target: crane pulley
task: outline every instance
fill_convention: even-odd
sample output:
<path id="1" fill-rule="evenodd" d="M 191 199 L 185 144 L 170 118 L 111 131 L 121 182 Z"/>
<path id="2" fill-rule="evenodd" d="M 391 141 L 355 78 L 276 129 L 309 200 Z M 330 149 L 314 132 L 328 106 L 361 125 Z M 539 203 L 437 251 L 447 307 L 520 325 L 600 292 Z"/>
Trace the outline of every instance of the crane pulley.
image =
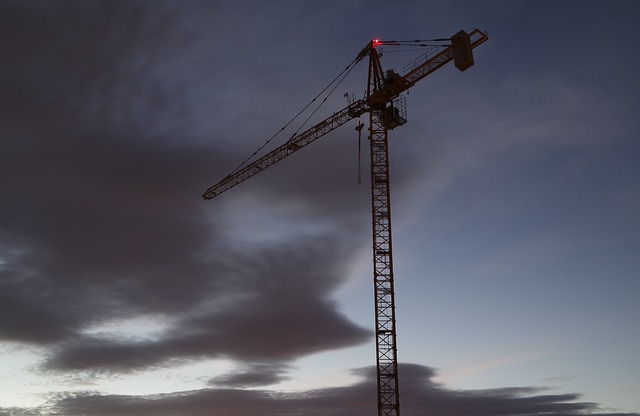
<path id="1" fill-rule="evenodd" d="M 402 75 L 392 70 L 383 71 L 377 48 L 382 45 L 397 45 L 409 43 L 402 41 L 381 41 L 376 39 L 369 42 L 355 58 L 356 63 L 369 56 L 368 83 L 365 98 L 358 100 L 351 100 L 346 107 L 305 131 L 291 137 L 288 141 L 249 164 L 236 170 L 208 189 L 202 197 L 210 200 L 353 119 L 369 113 L 370 168 L 372 235 L 376 338 L 378 405 L 378 416 L 399 416 L 398 366 L 396 340 L 395 299 L 392 254 L 390 189 L 389 180 L 388 131 L 406 123 L 406 110 L 402 94 L 419 81 L 451 61 L 463 72 L 474 64 L 472 49 L 488 40 L 488 35 L 476 28 L 469 33 L 461 30 L 450 38 L 436 40 L 451 42 L 446 47 L 426 54 L 408 66 Z M 359 133 L 362 128 L 359 123 Z"/>

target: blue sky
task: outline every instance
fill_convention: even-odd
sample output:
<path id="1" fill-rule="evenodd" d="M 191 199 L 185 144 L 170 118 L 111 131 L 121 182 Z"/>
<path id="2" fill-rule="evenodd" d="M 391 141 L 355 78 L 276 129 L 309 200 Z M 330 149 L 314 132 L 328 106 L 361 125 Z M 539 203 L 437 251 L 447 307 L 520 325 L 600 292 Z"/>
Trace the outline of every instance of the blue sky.
<path id="1" fill-rule="evenodd" d="M 369 186 L 358 182 L 356 120 L 210 202 L 199 196 L 277 132 L 357 55 L 370 39 L 440 38 L 477 27 L 488 32 L 490 40 L 475 50 L 475 66 L 461 74 L 450 64 L 421 81 L 406 95 L 409 123 L 391 132 L 390 141 L 401 404 L 404 415 L 639 414 L 640 334 L 640 241 L 639 88 L 640 59 L 636 53 L 638 3 L 631 1 L 397 1 L 270 1 L 0 1 L 0 75 L 0 415 L 186 415 L 302 414 L 363 415 L 376 412 Z M 310 123 L 345 107 L 344 92 L 361 96 L 366 86 L 366 65 L 359 66 Z M 382 66 L 400 69 L 422 53 L 384 47 Z"/>

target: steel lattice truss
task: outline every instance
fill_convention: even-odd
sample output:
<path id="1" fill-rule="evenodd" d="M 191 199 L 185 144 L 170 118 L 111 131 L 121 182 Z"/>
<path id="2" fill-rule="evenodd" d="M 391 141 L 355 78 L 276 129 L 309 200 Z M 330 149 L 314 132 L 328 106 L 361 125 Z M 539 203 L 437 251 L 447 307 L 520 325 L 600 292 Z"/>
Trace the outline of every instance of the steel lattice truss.
<path id="1" fill-rule="evenodd" d="M 391 222 L 391 211 L 389 182 L 388 143 L 388 135 L 384 120 L 385 112 L 380 110 L 370 111 L 371 133 L 370 140 L 373 242 L 374 288 L 376 315 L 376 337 L 378 400 L 378 412 L 380 416 L 399 415 L 398 384 L 398 371 L 396 341 L 394 287 L 392 257 Z"/>

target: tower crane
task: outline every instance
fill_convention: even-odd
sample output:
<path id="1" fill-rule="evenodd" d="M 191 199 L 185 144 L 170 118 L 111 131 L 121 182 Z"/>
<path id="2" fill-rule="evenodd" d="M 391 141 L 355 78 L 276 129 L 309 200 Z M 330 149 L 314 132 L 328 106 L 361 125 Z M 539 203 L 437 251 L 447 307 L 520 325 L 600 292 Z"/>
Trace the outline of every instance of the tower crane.
<path id="1" fill-rule="evenodd" d="M 474 64 L 472 49 L 488 40 L 488 35 L 477 28 L 469 33 L 461 30 L 450 38 L 435 40 L 451 42 L 447 46 L 432 55 L 428 53 L 410 65 L 403 75 L 391 70 L 383 71 L 378 48 L 382 45 L 397 45 L 403 42 L 371 40 L 356 57 L 355 63 L 369 57 L 368 82 L 365 98 L 352 101 L 343 109 L 303 132 L 293 136 L 288 141 L 247 165 L 232 172 L 210 188 L 202 195 L 204 199 L 212 199 L 286 157 L 290 155 L 351 120 L 368 113 L 369 121 L 371 209 L 373 245 L 373 265 L 377 367 L 378 416 L 399 416 L 398 363 L 397 357 L 394 283 L 392 257 L 391 212 L 389 176 L 388 131 L 406 123 L 406 108 L 402 94 L 419 81 L 451 61 L 462 72 Z"/>

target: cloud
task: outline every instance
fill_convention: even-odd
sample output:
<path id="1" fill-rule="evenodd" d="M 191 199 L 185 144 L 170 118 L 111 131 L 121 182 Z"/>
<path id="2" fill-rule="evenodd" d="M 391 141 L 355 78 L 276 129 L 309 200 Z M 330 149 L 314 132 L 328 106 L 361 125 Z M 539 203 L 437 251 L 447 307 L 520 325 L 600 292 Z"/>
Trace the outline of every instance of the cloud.
<path id="1" fill-rule="evenodd" d="M 10 342 L 38 344 L 49 348 L 45 369 L 125 372 L 201 357 L 227 357 L 254 362 L 278 362 L 321 351 L 355 345 L 369 339 L 371 333 L 349 321 L 330 298 L 345 277 L 350 253 L 357 244 L 346 216 L 325 221 L 328 226 L 304 235 L 290 233 L 287 239 L 252 242 L 229 233 L 230 206 L 240 222 L 257 207 L 206 203 L 200 197 L 212 177 L 226 173 L 219 168 L 233 153 L 225 139 L 236 134 L 228 121 L 205 148 L 198 138 L 209 119 L 197 121 L 203 97 L 196 92 L 217 76 L 204 70 L 214 64 L 188 66 L 198 57 L 209 59 L 188 23 L 199 11 L 189 7 L 175 11 L 170 1 L 157 8 L 142 2 L 119 6 L 107 1 L 88 4 L 55 2 L 45 5 L 22 6 L 16 3 L 1 4 L 3 29 L 11 33 L 6 50 L 14 64 L 1 69 L 10 83 L 3 84 L 0 153 L 1 222 L 0 227 L 0 338 Z M 152 339 L 138 340 L 89 335 L 95 326 L 148 315 L 168 316 L 174 325 Z M 311 223 L 328 212 L 320 210 L 305 211 L 302 195 L 280 194 L 280 205 L 297 207 L 290 214 Z M 225 21 L 218 15 L 204 31 L 222 30 L 214 24 Z M 257 193 L 256 204 L 272 197 Z M 229 117 L 228 110 L 221 107 L 216 116 Z M 322 205 L 335 208 L 328 197 Z"/>
<path id="2" fill-rule="evenodd" d="M 253 414 L 257 408 L 266 414 L 297 415 L 365 416 L 376 413 L 375 378 L 375 368 L 370 367 L 356 370 L 362 379 L 359 383 L 348 386 L 289 393 L 258 390 L 205 389 L 164 395 L 142 396 L 103 395 L 89 392 L 55 397 L 50 404 L 56 411 L 66 415 L 106 416 L 111 415 L 131 416 L 152 414 L 160 416 L 167 415 L 195 416 L 216 413 L 232 416 Z M 402 414 L 409 416 L 468 416 L 523 415 L 542 414 L 562 416 L 581 415 L 586 413 L 610 416 L 615 413 L 600 413 L 597 404 L 577 401 L 581 398 L 576 394 L 550 394 L 543 389 L 532 387 L 517 387 L 480 390 L 456 391 L 447 389 L 432 381 L 436 373 L 432 368 L 417 365 L 405 364 L 399 368 Z"/>
<path id="3" fill-rule="evenodd" d="M 51 356 L 46 365 L 48 369 L 69 370 L 131 371 L 158 365 L 177 359 L 191 359 L 207 357 L 254 361 L 274 361 L 289 360 L 317 352 L 356 345 L 370 339 L 370 332 L 355 325 L 337 312 L 334 304 L 310 294 L 289 289 L 276 290 L 281 293 L 262 293 L 237 300 L 222 310 L 179 321 L 163 338 L 141 342 L 116 342 L 102 339 L 82 338 L 65 343 Z"/>
<path id="4" fill-rule="evenodd" d="M 234 371 L 211 379 L 208 384 L 218 387 L 245 387 L 264 386 L 281 382 L 289 378 L 285 374 L 291 367 L 282 363 L 270 364 L 272 365 L 258 364 L 245 365 L 241 371 Z"/>
<path id="5" fill-rule="evenodd" d="M 45 343 L 54 341 L 74 334 L 69 324 L 64 318 L 49 310 L 40 303 L 34 303 L 40 296 L 29 293 L 29 288 L 3 285 L 0 293 L 0 325 L 2 338 L 21 342 L 36 343 Z"/>

